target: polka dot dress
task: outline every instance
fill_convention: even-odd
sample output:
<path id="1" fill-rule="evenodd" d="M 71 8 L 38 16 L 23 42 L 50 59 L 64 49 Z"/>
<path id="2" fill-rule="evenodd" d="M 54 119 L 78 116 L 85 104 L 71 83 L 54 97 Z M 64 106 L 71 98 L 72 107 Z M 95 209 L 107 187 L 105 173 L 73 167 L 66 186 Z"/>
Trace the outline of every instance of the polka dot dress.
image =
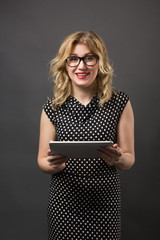
<path id="1" fill-rule="evenodd" d="M 69 159 L 64 170 L 52 176 L 51 179 L 49 194 L 48 211 L 48 240 L 54 240 L 119 240 L 121 233 L 121 217 L 120 212 L 121 206 L 119 173 L 115 167 L 107 165 L 103 159 L 100 158 L 96 159 Z M 44 109 L 51 122 L 55 125 L 57 137 L 57 141 L 91 141 L 110 140 L 116 143 L 117 141 L 117 126 L 122 112 L 129 99 L 127 95 L 121 92 L 113 93 L 111 99 L 102 106 L 104 107 L 99 107 L 99 99 L 95 95 L 87 106 L 82 105 L 78 100 L 70 96 L 62 106 L 55 111 L 52 110 L 51 103 L 49 100 L 44 106 Z"/>

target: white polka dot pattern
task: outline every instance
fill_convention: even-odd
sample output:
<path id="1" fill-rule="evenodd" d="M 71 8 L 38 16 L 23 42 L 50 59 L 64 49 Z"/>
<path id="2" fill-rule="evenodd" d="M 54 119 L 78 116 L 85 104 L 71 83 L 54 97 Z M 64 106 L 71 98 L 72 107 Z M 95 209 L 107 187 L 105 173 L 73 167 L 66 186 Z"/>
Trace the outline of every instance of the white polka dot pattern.
<path id="1" fill-rule="evenodd" d="M 121 207 L 120 188 L 120 183 L 119 174 L 116 168 L 108 166 L 103 159 L 100 158 L 96 159 L 69 159 L 64 170 L 58 174 L 52 175 L 49 194 L 48 213 L 48 225 L 49 227 L 48 240 L 85 240 L 89 239 L 98 240 L 119 240 L 121 231 L 121 218 L 120 211 Z M 99 107 L 99 99 L 95 95 L 86 107 L 84 106 L 74 98 L 70 96 L 64 104 L 55 111 L 52 110 L 51 103 L 49 100 L 43 107 L 47 115 L 56 128 L 57 140 L 62 141 L 89 141 L 112 140 L 113 142 L 117 142 L 117 125 L 121 114 L 129 98 L 126 94 L 119 92 L 117 94 L 113 93 L 111 98 L 103 107 Z"/>

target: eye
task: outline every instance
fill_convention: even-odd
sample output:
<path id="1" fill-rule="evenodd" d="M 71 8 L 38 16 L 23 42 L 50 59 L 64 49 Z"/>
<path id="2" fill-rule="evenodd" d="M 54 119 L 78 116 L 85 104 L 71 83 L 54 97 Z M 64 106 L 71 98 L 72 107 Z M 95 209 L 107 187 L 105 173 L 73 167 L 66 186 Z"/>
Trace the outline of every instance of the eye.
<path id="1" fill-rule="evenodd" d="M 95 58 L 95 56 L 89 55 L 85 57 L 85 61 L 89 62 L 94 60 Z"/>
<path id="2" fill-rule="evenodd" d="M 69 59 L 70 62 L 76 62 L 78 59 L 78 57 L 74 56 L 70 56 Z"/>

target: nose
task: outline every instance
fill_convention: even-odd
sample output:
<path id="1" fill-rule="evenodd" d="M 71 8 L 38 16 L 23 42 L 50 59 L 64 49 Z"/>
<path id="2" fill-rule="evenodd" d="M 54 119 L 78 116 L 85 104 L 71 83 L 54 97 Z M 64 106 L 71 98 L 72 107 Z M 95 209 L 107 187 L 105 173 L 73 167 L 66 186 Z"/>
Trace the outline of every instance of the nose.
<path id="1" fill-rule="evenodd" d="M 86 69 L 86 65 L 82 59 L 81 60 L 78 66 L 79 69 Z"/>

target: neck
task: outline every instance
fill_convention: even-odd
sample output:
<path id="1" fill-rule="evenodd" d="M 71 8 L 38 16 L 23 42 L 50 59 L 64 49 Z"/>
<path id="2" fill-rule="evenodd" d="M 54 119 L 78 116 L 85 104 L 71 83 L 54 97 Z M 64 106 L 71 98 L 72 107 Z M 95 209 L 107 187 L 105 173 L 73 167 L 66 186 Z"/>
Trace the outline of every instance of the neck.
<path id="1" fill-rule="evenodd" d="M 96 92 L 94 88 L 87 88 L 81 89 L 83 88 L 77 88 L 79 89 L 72 88 L 72 96 L 75 98 L 81 103 L 86 106 L 91 100 L 93 96 L 94 96 Z"/>

